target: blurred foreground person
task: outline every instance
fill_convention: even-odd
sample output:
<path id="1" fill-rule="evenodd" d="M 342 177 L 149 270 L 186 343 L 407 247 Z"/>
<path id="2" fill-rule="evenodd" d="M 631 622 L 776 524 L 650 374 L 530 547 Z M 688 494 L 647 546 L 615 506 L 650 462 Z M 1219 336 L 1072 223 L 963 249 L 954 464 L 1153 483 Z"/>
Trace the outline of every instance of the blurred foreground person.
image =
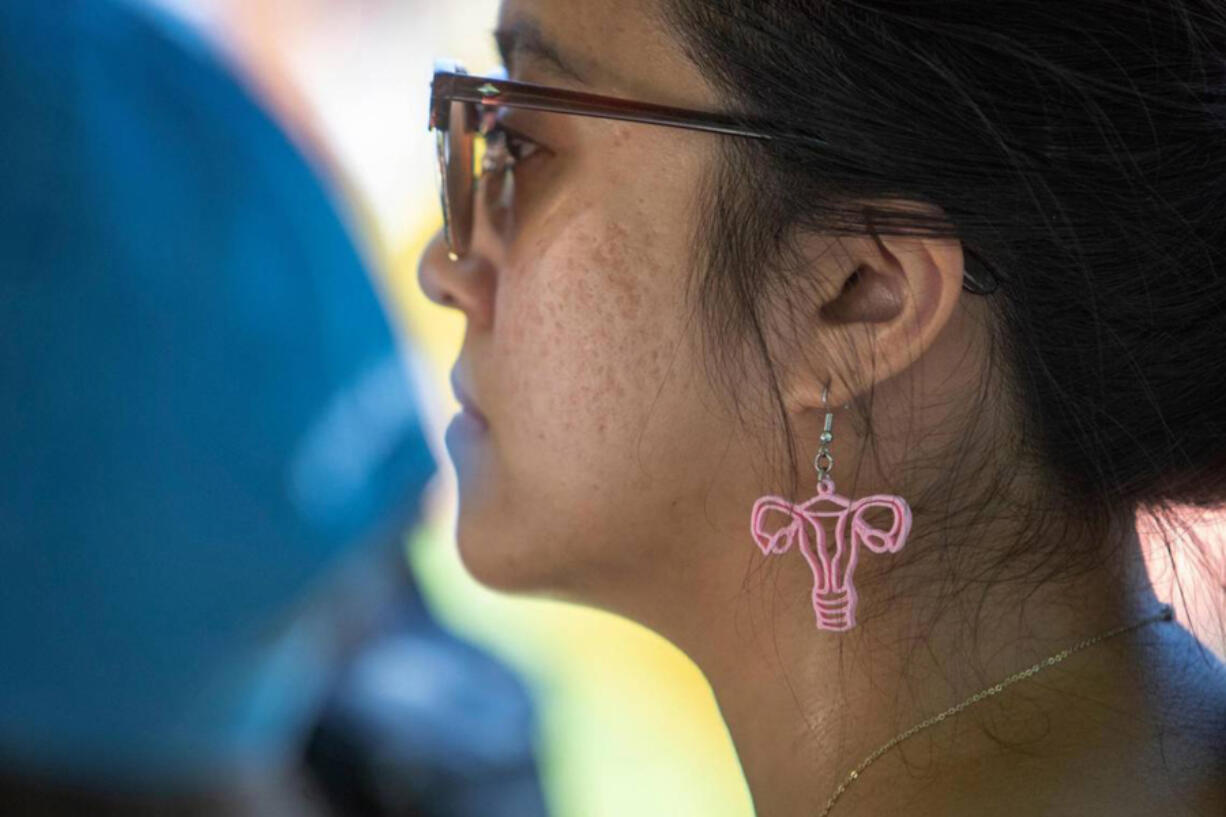
<path id="1" fill-rule="evenodd" d="M 435 625 L 405 570 L 401 537 L 418 518 L 421 493 L 438 468 L 425 440 L 409 373 L 350 234 L 316 178 L 284 136 L 188 31 L 154 11 L 121 3 L 6 1 L 0 9 L 0 312 L 5 339 L 0 358 L 0 565 L 0 814 L 323 815 L 343 801 L 377 814 L 390 801 L 412 813 L 541 815 L 531 753 L 529 700 L 508 671 Z M 485 780 L 515 781 L 507 810 L 437 810 L 490 787 Z M 311 733 L 319 777 L 302 763 L 304 745 Z M 381 748 L 378 774 L 366 775 L 371 745 Z M 482 722 L 460 719 L 475 697 Z M 370 686 L 371 665 L 383 667 L 383 685 Z M 464 753 L 479 743 L 485 766 Z"/>

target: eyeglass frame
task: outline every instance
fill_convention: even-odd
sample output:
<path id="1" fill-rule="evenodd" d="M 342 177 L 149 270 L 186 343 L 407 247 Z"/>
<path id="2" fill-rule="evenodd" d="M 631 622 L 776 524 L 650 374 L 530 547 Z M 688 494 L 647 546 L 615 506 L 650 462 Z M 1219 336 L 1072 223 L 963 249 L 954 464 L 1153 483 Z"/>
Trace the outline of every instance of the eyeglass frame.
<path id="1" fill-rule="evenodd" d="M 780 134 L 776 128 L 754 126 L 751 120 L 724 114 L 686 109 L 538 84 L 509 80 L 504 70 L 488 75 L 470 75 L 456 60 L 436 60 L 431 87 L 429 130 L 436 132 L 440 194 L 450 258 L 455 261 L 467 254 L 467 242 L 459 239 L 448 174 L 456 171 L 458 165 L 451 165 L 451 127 L 456 103 L 472 106 L 461 109 L 462 115 L 473 114 L 466 126 L 479 121 L 483 108 L 518 108 L 655 125 L 765 140 L 784 139 L 821 147 L 829 144 L 819 138 L 808 135 Z M 973 294 L 988 295 L 998 289 L 998 279 L 989 266 L 973 249 L 964 246 L 965 253 L 985 269 L 981 276 L 964 269 L 963 289 Z M 475 170 L 475 157 L 470 155 L 465 163 L 473 174 L 468 190 L 467 233 L 471 239 L 471 222 L 476 206 L 476 182 L 480 177 Z M 478 132 L 474 126 L 464 137 L 475 137 Z"/>

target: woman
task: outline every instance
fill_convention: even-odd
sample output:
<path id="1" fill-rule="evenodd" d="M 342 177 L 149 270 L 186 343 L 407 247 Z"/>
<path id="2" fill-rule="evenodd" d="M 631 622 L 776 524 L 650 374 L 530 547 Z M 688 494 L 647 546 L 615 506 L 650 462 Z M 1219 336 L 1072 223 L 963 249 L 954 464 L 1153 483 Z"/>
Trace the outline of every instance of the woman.
<path id="1" fill-rule="evenodd" d="M 509 592 L 554 596 L 616 612 L 657 630 L 691 656 L 711 681 L 761 817 L 1023 815 L 1226 814 L 1226 670 L 1156 601 L 1141 556 L 1137 511 L 1168 520 L 1173 503 L 1219 504 L 1226 495 L 1222 339 L 1226 334 L 1226 127 L 1226 9 L 1208 2 L 766 2 L 762 0 L 504 0 L 496 35 L 511 79 L 560 92 L 438 73 L 431 116 L 442 138 L 448 228 L 425 252 L 420 285 L 434 301 L 463 311 L 469 326 L 453 377 L 465 410 L 447 433 L 462 492 L 457 541 L 465 567 L 483 584 Z M 489 145 L 474 202 L 464 184 L 474 127 Z"/>

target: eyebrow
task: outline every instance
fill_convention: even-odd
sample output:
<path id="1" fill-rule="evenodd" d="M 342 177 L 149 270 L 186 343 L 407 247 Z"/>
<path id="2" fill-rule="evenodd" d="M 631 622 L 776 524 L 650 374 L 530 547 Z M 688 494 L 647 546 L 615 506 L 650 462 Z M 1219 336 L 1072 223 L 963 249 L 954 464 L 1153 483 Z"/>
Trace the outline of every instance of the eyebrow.
<path id="1" fill-rule="evenodd" d="M 503 63 L 509 73 L 513 72 L 517 61 L 525 59 L 538 62 L 561 76 L 582 84 L 588 84 L 583 73 L 574 64 L 578 61 L 568 58 L 543 29 L 538 21 L 530 17 L 521 17 L 498 28 L 493 34 Z"/>

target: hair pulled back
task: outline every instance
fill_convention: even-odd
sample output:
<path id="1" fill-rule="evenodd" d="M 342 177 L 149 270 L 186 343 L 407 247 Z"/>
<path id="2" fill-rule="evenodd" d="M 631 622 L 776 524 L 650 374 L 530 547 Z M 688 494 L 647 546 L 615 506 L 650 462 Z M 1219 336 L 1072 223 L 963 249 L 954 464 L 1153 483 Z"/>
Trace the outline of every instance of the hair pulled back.
<path id="1" fill-rule="evenodd" d="M 993 365 L 1017 412 L 1018 434 L 1066 507 L 1086 518 L 1104 519 L 1119 510 L 1226 503 L 1226 4 L 1204 0 L 940 0 L 662 0 L 665 19 L 697 65 L 725 97 L 728 108 L 791 133 L 816 136 L 826 144 L 728 139 L 710 185 L 714 203 L 700 226 L 701 276 L 695 283 L 709 351 L 722 363 L 745 362 L 748 349 L 770 373 L 779 411 L 783 409 L 765 335 L 763 303 L 770 295 L 802 285 L 789 242 L 799 229 L 837 234 L 904 233 L 959 237 L 966 251 L 967 275 L 998 285 L 989 295 L 994 322 Z M 942 218 L 874 202 L 914 200 L 938 205 Z M 1052 563 L 1077 563 L 1052 542 Z M 719 367 L 731 387 L 742 378 L 728 365 Z M 999 399 L 985 387 L 979 400 Z"/>

